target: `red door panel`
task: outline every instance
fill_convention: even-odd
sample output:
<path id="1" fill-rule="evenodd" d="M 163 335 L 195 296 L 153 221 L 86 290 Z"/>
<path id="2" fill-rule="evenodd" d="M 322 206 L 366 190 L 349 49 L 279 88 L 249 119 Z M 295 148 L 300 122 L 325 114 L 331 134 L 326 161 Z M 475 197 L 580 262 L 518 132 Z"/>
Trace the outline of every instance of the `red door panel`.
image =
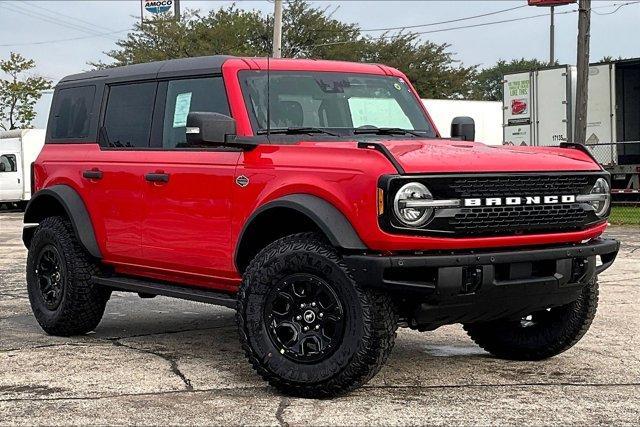
<path id="1" fill-rule="evenodd" d="M 235 169 L 240 153 L 236 151 L 159 151 L 152 154 L 153 160 L 146 163 L 146 173 L 160 173 L 168 175 L 168 182 L 155 182 L 145 181 L 143 186 L 142 251 L 147 266 L 171 274 L 186 274 L 196 276 L 210 276 L 215 283 L 215 278 L 231 278 L 233 269 L 230 222 L 232 214 L 231 197 L 235 176 Z"/>
<path id="2" fill-rule="evenodd" d="M 132 263 L 141 262 L 141 202 L 143 183 L 141 176 L 146 167 L 140 161 L 140 153 L 126 150 L 101 150 L 98 144 L 76 144 L 72 145 L 54 144 L 46 144 L 40 157 L 41 166 L 48 178 L 43 187 L 59 184 L 69 185 L 76 189 L 83 200 L 89 213 L 99 246 L 105 262 Z"/>

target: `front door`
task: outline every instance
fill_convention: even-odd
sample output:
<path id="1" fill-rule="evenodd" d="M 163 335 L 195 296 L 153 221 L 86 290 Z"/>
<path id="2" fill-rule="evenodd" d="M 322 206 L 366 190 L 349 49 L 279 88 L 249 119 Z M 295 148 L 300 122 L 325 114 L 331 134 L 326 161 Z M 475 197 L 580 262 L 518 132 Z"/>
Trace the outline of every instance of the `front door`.
<path id="1" fill-rule="evenodd" d="M 153 149 L 145 162 L 146 181 L 143 188 L 142 247 L 143 255 L 149 266 L 174 277 L 191 276 L 205 283 L 218 282 L 232 277 L 233 265 L 230 229 L 230 218 L 232 214 L 231 197 L 236 167 L 240 154 L 240 150 L 221 147 L 193 148 L 186 145 L 186 116 L 191 111 L 215 112 L 230 115 L 222 77 L 209 76 L 160 82 L 156 104 L 164 108 L 156 115 L 163 120 L 155 120 L 151 144 Z"/>

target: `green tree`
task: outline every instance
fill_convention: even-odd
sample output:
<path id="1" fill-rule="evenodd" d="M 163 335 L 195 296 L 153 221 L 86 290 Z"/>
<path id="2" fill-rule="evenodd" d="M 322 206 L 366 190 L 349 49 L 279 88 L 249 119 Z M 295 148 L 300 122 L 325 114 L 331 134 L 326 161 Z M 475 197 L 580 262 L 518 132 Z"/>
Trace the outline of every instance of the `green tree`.
<path id="1" fill-rule="evenodd" d="M 35 103 L 42 97 L 42 91 L 52 88 L 51 81 L 39 76 L 26 76 L 27 72 L 35 67 L 35 62 L 22 56 L 18 53 L 11 52 L 8 60 L 0 60 L 0 69 L 9 78 L 0 80 L 0 128 L 8 130 L 31 127 L 32 122 L 36 115 L 34 109 Z"/>
<path id="2" fill-rule="evenodd" d="M 419 39 L 417 35 L 406 33 L 391 35 L 385 34 L 376 38 L 362 35 L 358 25 L 345 23 L 334 18 L 328 7 L 318 8 L 303 0 L 291 0 L 283 12 L 283 56 L 293 58 L 310 58 L 384 63 L 400 69 L 412 80 L 421 96 L 458 98 L 470 96 L 476 70 L 476 66 L 466 67 L 456 61 L 447 44 L 441 45 Z M 134 31 L 115 44 L 119 47 L 106 53 L 113 60 L 111 64 L 98 63 L 93 65 L 98 67 L 117 66 L 168 59 L 219 54 L 243 56 L 266 56 L 271 54 L 273 23 L 272 17 L 253 10 L 243 10 L 233 5 L 210 12 L 202 17 L 199 11 L 186 11 L 180 23 L 164 16 L 135 26 Z"/>
<path id="3" fill-rule="evenodd" d="M 502 101 L 503 95 L 503 83 L 504 75 L 512 73 L 523 72 L 538 69 L 548 65 L 548 63 L 540 61 L 536 59 L 528 59 L 522 58 L 509 61 L 500 60 L 493 66 L 489 68 L 483 69 L 478 73 L 476 80 L 473 85 L 472 96 L 475 100 Z"/>
<path id="4" fill-rule="evenodd" d="M 450 45 L 446 44 L 438 44 L 427 41 L 420 42 L 417 35 L 408 33 L 391 36 L 384 35 L 376 39 L 368 40 L 363 60 L 367 62 L 383 63 L 398 69 L 405 73 L 422 98 L 466 98 L 470 96 L 476 72 L 476 66 L 466 67 L 455 60 L 454 53 L 449 51 Z"/>

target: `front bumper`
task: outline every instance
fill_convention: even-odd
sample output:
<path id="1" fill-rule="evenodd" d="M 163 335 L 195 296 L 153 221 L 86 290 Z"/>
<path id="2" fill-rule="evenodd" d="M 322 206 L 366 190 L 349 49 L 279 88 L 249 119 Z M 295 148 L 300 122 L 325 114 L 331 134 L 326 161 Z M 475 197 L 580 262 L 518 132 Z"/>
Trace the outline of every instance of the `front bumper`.
<path id="1" fill-rule="evenodd" d="M 409 315 L 413 326 L 423 329 L 433 329 L 444 324 L 478 322 L 507 317 L 516 317 L 550 307 L 567 304 L 577 299 L 584 284 L 589 283 L 597 275 L 611 266 L 619 250 L 619 242 L 612 239 L 597 238 L 585 243 L 533 249 L 514 249 L 506 251 L 435 254 L 420 254 L 385 256 L 379 255 L 350 255 L 343 257 L 354 279 L 363 286 L 378 288 L 391 292 L 411 308 Z M 602 262 L 597 263 L 598 256 Z"/>

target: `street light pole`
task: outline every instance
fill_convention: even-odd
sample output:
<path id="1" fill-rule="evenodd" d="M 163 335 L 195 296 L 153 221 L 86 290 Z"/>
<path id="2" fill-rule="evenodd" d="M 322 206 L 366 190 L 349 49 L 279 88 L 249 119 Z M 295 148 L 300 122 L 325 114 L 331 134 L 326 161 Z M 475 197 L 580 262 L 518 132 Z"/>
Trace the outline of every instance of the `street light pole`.
<path id="1" fill-rule="evenodd" d="M 579 0 L 579 18 L 578 29 L 577 52 L 577 76 L 576 115 L 575 132 L 573 142 L 584 144 L 586 140 L 587 126 L 588 83 L 589 71 L 590 22 L 591 4 L 591 0 Z"/>
<path id="2" fill-rule="evenodd" d="M 281 58 L 282 29 L 282 0 L 274 0 L 274 20 L 273 43 L 273 58 Z"/>

